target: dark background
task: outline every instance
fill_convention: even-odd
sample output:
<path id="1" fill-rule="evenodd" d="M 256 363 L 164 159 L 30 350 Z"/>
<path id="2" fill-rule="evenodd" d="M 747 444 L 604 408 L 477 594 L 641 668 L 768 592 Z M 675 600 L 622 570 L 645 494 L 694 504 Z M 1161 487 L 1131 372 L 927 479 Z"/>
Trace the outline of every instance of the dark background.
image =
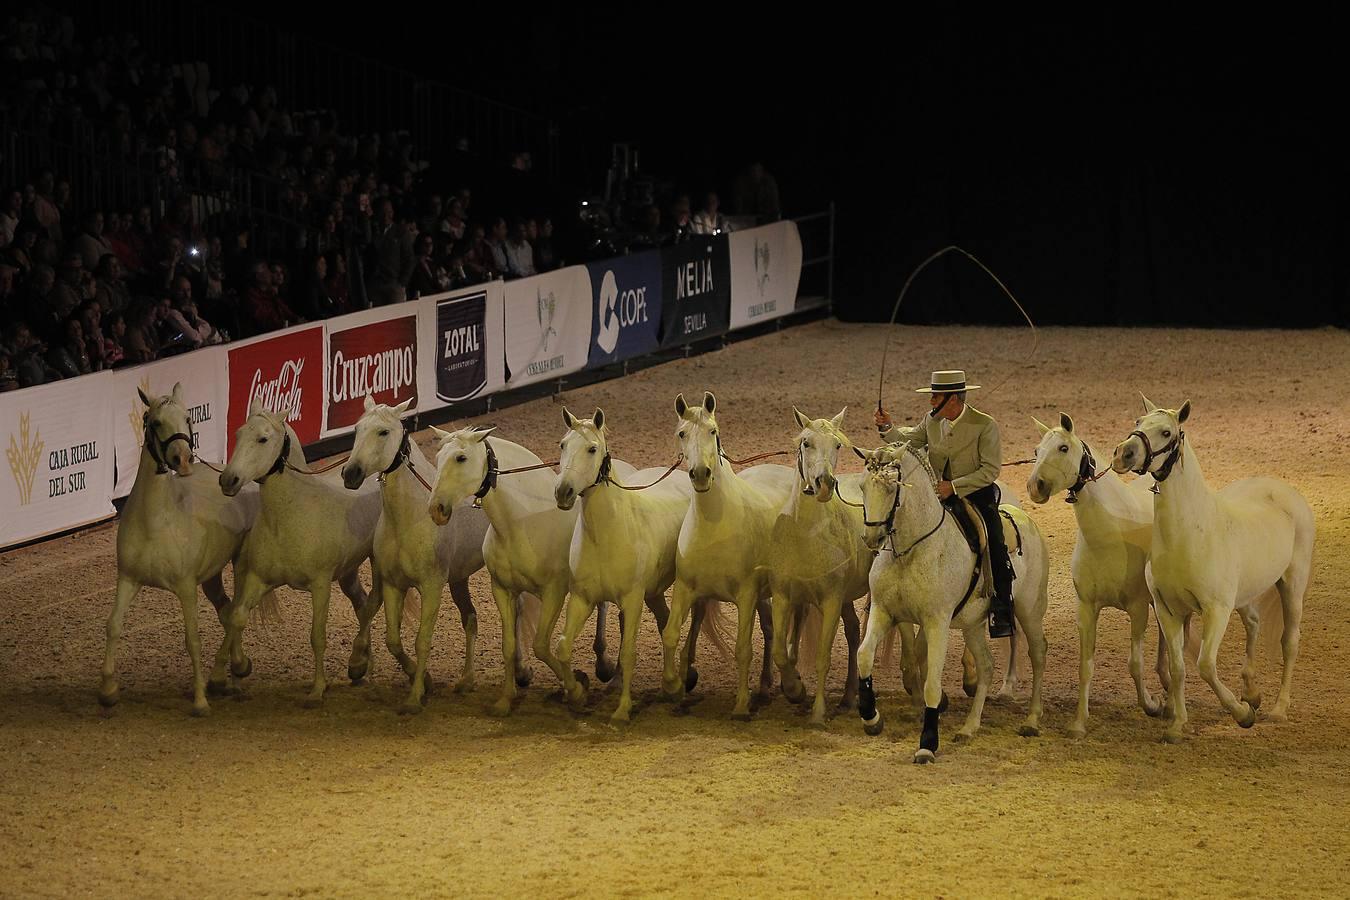
<path id="1" fill-rule="evenodd" d="M 777 6 L 736 13 L 713 7 L 665 7 L 649 22 L 613 10 L 533 10 L 519 16 L 498 5 L 326 9 L 251 3 L 229 5 L 229 14 L 243 14 L 491 97 L 545 113 L 559 123 L 563 183 L 571 193 L 599 192 L 614 139 L 640 144 L 642 168 L 695 193 L 716 186 L 727 201 L 735 175 L 757 157 L 776 178 L 789 216 L 838 204 L 837 312 L 848 319 L 886 319 L 905 276 L 934 249 L 955 242 L 983 259 L 1030 307 L 1039 322 L 1311 325 L 1347 322 L 1347 158 L 1342 137 L 1346 77 L 1330 20 L 1214 13 L 1202 19 L 1164 7 L 1073 16 L 823 6 L 813 11 Z M 950 258 L 917 280 L 901 318 L 910 321 L 1020 321 L 1006 299 L 968 263 Z"/>

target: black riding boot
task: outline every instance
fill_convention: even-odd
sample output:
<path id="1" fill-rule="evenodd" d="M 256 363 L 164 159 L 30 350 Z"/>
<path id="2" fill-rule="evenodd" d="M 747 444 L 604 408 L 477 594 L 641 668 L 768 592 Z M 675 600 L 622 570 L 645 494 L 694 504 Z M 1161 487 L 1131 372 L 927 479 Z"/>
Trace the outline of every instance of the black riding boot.
<path id="1" fill-rule="evenodd" d="M 992 574 L 994 583 L 994 594 L 989 603 L 989 637 L 994 638 L 1010 637 L 1014 633 L 1015 625 L 1012 594 L 1013 570 L 1009 559 L 1004 536 L 1002 519 L 998 511 L 998 486 L 991 485 L 971 494 L 969 498 L 979 511 L 986 524 Z"/>

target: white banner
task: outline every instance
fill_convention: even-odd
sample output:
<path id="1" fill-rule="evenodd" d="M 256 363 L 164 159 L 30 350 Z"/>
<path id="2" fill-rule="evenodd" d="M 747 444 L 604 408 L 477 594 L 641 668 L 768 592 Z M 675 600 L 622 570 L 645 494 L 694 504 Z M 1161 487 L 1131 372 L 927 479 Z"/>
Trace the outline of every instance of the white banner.
<path id="1" fill-rule="evenodd" d="M 743 231 L 734 231 L 729 234 L 731 281 L 730 328 L 736 329 L 789 314 L 794 310 L 802 263 L 802 247 L 796 222 L 781 221 Z"/>
<path id="2" fill-rule="evenodd" d="M 505 384 L 504 282 L 498 280 L 414 301 L 418 317 L 418 407 L 422 410 L 434 409 L 500 391 Z"/>
<path id="3" fill-rule="evenodd" d="M 505 314 L 507 387 L 511 388 L 553 379 L 583 369 L 587 362 L 591 336 L 592 300 L 590 277 L 586 266 L 573 266 L 550 273 L 505 283 Z"/>
<path id="4" fill-rule="evenodd" d="M 135 482 L 143 440 L 143 419 L 145 408 L 137 392 L 138 387 L 151 397 L 170 394 L 175 383 L 181 383 L 196 443 L 195 449 L 201 458 L 217 464 L 224 461 L 227 437 L 226 424 L 226 352 L 223 346 L 215 346 L 183 354 L 160 361 L 114 372 L 111 396 L 116 467 L 116 487 L 113 497 L 123 497 L 129 494 Z"/>
<path id="5" fill-rule="evenodd" d="M 0 445 L 4 446 L 9 476 L 0 480 L 0 548 L 113 516 L 113 430 L 112 373 L 98 373 L 56 383 L 0 394 Z"/>

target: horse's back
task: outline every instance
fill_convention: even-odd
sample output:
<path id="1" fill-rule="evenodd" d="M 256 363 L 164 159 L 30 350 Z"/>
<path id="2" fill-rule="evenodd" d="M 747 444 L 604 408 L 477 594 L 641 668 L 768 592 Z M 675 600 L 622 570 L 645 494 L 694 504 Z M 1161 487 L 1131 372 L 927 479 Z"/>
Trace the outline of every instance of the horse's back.
<path id="1" fill-rule="evenodd" d="M 750 467 L 739 473 L 738 477 L 775 502 L 775 509 L 780 508 L 787 499 L 790 492 L 797 489 L 797 474 L 793 468 L 775 464 L 763 464 Z"/>

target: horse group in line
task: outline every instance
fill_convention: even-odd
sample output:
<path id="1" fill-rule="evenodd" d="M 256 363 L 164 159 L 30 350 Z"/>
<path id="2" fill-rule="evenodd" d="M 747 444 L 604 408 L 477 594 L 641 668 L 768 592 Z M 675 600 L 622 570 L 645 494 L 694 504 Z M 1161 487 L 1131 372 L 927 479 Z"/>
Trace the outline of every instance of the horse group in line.
<path id="1" fill-rule="evenodd" d="M 894 628 L 900 634 L 902 682 L 924 723 L 914 761 L 931 762 L 937 753 L 942 673 L 951 628 L 965 635 L 963 687 L 973 699 L 958 738 L 976 734 L 995 669 L 985 633 L 989 586 L 979 555 L 934 493 L 937 478 L 922 451 L 906 445 L 856 449 L 842 430 L 843 416 L 812 419 L 796 410 L 795 466 L 763 464 L 736 471 L 723 450 L 712 392 L 695 405 L 676 397 L 678 460 L 671 468 L 638 469 L 610 455 L 604 411 L 580 419 L 566 409 L 557 467 L 485 426 L 434 432 L 439 449 L 433 462 L 412 439 L 404 420 L 408 404 L 390 407 L 368 400 L 338 482 L 310 469 L 284 415 L 253 403 L 228 461 L 215 480 L 194 465 L 192 432 L 179 385 L 168 396 L 148 397 L 138 475 L 118 532 L 118 579 L 98 699 L 109 707 L 119 699 L 115 660 L 126 611 L 141 586 L 164 588 L 180 597 L 193 676 L 193 713 L 209 713 L 208 694 L 230 693 L 253 669 L 242 638 L 252 610 L 274 603 L 272 592 L 283 584 L 311 594 L 314 675 L 306 706 L 323 704 L 328 606 L 334 582 L 351 601 L 358 623 L 347 673 L 358 684 L 370 670 L 370 624 L 383 606 L 387 646 L 409 680 L 400 712 L 419 713 L 432 687 L 426 668 L 443 589 L 448 584 L 465 632 L 465 659 L 455 691 L 474 689 L 477 621 L 467 579 L 485 565 L 502 624 L 503 680 L 492 711 L 505 716 L 532 676 L 526 648 L 550 669 L 573 707 L 585 705 L 590 678 L 572 667 L 574 643 L 595 614 L 595 676 L 621 681 L 614 721 L 630 720 L 637 633 L 644 608 L 651 612 L 663 640 L 663 693 L 676 703 L 697 685 L 696 648 L 701 633 L 721 644 L 715 623 L 724 602 L 735 608 L 736 693 L 733 718 L 750 718 L 752 638 L 757 617 L 765 648 L 756 694 L 768 696 L 776 666 L 785 698 L 805 701 L 798 652 L 815 647 L 811 723 L 824 724 L 832 646 L 842 620 L 849 651 L 843 708 L 857 708 L 869 735 L 884 727 L 872 679 L 879 648 Z M 1079 524 L 1071 571 L 1079 600 L 1081 663 L 1078 705 L 1068 733 L 1086 733 L 1098 614 L 1107 606 L 1125 610 L 1131 621 L 1130 669 L 1142 708 L 1150 717 L 1167 713 L 1166 741 L 1180 740 L 1186 719 L 1183 646 L 1189 619 L 1200 616 L 1199 671 L 1238 723 L 1250 728 L 1260 701 L 1254 659 L 1262 613 L 1274 588 L 1282 614 L 1283 678 L 1271 718 L 1286 716 L 1314 537 L 1312 510 L 1294 488 L 1269 478 L 1250 478 L 1213 492 L 1184 430 L 1191 406 L 1163 410 L 1144 399 L 1145 412 L 1102 470 L 1067 414 L 1043 433 L 1026 487 L 1038 504 L 1066 491 Z M 1031 696 L 1020 734 L 1037 735 L 1041 726 L 1049 558 L 1041 532 L 1003 484 L 1005 534 L 1015 572 L 1014 611 L 1032 666 Z M 1240 700 L 1217 677 L 1216 652 L 1235 609 L 1245 625 L 1247 657 Z M 217 611 L 225 636 L 207 675 L 196 616 L 198 584 Z M 1150 606 L 1160 622 L 1157 669 L 1166 697 L 1155 699 L 1143 683 L 1143 645 Z M 413 588 L 421 598 L 413 655 L 402 644 L 403 606 Z M 616 663 L 606 652 L 608 607 L 617 606 L 622 640 Z M 865 460 L 865 472 L 837 475 L 839 455 L 849 449 Z M 1001 694 L 1017 689 L 1014 636 Z M 234 598 L 222 588 L 222 570 L 234 564 Z M 357 570 L 370 560 L 373 590 L 365 592 Z M 865 633 L 854 603 L 867 597 Z"/>

